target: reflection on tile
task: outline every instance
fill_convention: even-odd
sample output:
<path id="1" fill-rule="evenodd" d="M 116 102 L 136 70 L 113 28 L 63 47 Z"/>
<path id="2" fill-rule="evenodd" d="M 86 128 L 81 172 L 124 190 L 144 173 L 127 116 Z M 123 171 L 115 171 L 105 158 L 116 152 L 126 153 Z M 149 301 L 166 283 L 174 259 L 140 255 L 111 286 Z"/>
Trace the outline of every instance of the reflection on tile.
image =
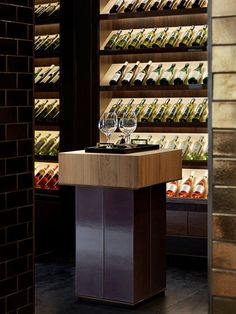
<path id="1" fill-rule="evenodd" d="M 236 299 L 226 298 L 214 297 L 213 300 L 213 313 L 216 314 L 223 314 L 221 313 L 227 314 L 231 314 L 235 312 L 236 306 Z"/>
<path id="2" fill-rule="evenodd" d="M 236 102 L 213 102 L 212 105 L 212 120 L 213 128 L 236 128 L 236 122 L 235 124 L 236 118 Z"/>
<path id="3" fill-rule="evenodd" d="M 222 268 L 228 269 L 232 269 L 236 270 L 236 243 L 217 242 L 213 242 L 213 248 L 212 246 L 213 254 L 213 268 L 219 268 L 224 269 Z"/>
<path id="4" fill-rule="evenodd" d="M 214 187 L 213 190 L 213 212 L 230 213 L 235 213 L 236 215 L 236 187 Z"/>
<path id="5" fill-rule="evenodd" d="M 236 131 L 228 130 L 227 131 L 223 130 L 221 131 L 214 131 L 213 134 L 213 156 L 217 156 L 230 157 L 236 157 Z"/>
<path id="6" fill-rule="evenodd" d="M 212 273 L 212 292 L 214 296 L 215 296 L 236 297 L 236 272 L 232 271 L 222 271 L 214 270 Z"/>
<path id="7" fill-rule="evenodd" d="M 214 74 L 213 77 L 213 100 L 236 100 L 236 76 L 235 72 L 230 74 Z"/>
<path id="8" fill-rule="evenodd" d="M 236 15 L 236 4 L 235 0 L 223 0 L 225 1 L 219 0 L 215 0 L 213 1 L 212 2 L 212 16 L 221 16 L 219 17 L 230 15 L 228 16 Z"/>
<path id="9" fill-rule="evenodd" d="M 214 216 L 213 214 L 213 239 L 216 240 L 223 240 L 236 241 L 236 227 L 235 229 L 236 223 L 236 216 L 229 215 L 225 216 L 223 215 L 219 215 L 215 214 Z"/>
<path id="10" fill-rule="evenodd" d="M 218 72 L 229 72 L 236 71 L 236 57 L 235 59 L 236 51 L 236 46 L 213 46 L 212 49 L 212 71 L 213 73 Z"/>
<path id="11" fill-rule="evenodd" d="M 216 185 L 223 185 L 236 186 L 236 175 L 235 177 L 236 169 L 236 159 L 213 159 L 213 183 Z"/>

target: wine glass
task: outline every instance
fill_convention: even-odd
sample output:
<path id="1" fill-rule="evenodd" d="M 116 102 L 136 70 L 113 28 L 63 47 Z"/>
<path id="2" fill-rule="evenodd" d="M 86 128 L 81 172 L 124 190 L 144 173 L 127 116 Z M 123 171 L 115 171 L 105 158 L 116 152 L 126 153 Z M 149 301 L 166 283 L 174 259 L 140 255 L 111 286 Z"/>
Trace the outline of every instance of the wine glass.
<path id="1" fill-rule="evenodd" d="M 101 132 L 105 134 L 106 138 L 106 148 L 111 148 L 110 141 L 111 136 L 113 132 L 117 129 L 118 123 L 117 115 L 115 113 L 105 112 L 101 117 L 98 123 L 98 127 Z"/>
<path id="2" fill-rule="evenodd" d="M 119 121 L 119 128 L 121 132 L 125 135 L 125 138 L 127 138 L 127 144 L 130 144 L 130 137 L 133 132 L 134 132 L 137 127 L 137 118 L 134 112 L 128 112 L 130 113 L 125 113 Z"/>

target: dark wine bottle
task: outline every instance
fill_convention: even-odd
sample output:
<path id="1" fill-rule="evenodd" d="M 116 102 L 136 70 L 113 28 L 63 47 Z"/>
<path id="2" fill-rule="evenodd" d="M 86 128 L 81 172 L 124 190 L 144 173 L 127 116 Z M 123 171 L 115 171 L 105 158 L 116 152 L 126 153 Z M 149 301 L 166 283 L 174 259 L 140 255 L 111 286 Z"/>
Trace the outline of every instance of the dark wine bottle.
<path id="1" fill-rule="evenodd" d="M 141 1 L 137 7 L 136 10 L 139 11 L 145 11 L 150 1 L 151 0 L 141 0 Z"/>
<path id="2" fill-rule="evenodd" d="M 152 61 L 149 61 L 145 66 L 137 75 L 134 81 L 134 85 L 142 85 L 143 82 L 147 74 L 151 64 L 152 64 Z"/>
<path id="3" fill-rule="evenodd" d="M 124 0 L 117 0 L 113 6 L 111 7 L 110 12 L 111 13 L 118 13 L 124 3 Z"/>
<path id="4" fill-rule="evenodd" d="M 128 71 L 127 72 L 121 82 L 122 85 L 130 85 L 131 81 L 135 74 L 137 68 L 140 63 L 140 61 L 137 61 L 135 65 Z"/>
<path id="5" fill-rule="evenodd" d="M 104 48 L 105 50 L 109 50 L 113 48 L 120 35 L 122 31 L 123 30 L 119 30 L 114 34 L 112 35 L 106 44 Z"/>
<path id="6" fill-rule="evenodd" d="M 124 12 L 133 12 L 135 8 L 139 1 L 140 0 L 129 0 L 126 6 L 125 7 Z"/>
<path id="7" fill-rule="evenodd" d="M 117 85 L 125 70 L 127 65 L 128 65 L 128 64 L 127 60 L 120 68 L 121 69 L 117 70 L 109 82 L 109 86 L 110 85 L 112 86 Z"/>
<path id="8" fill-rule="evenodd" d="M 150 10 L 158 10 L 162 1 L 160 0 L 156 0 L 152 5 L 150 8 Z"/>
<path id="9" fill-rule="evenodd" d="M 172 9 L 173 5 L 175 1 L 176 0 L 168 0 L 163 7 L 163 10 L 170 9 Z"/>

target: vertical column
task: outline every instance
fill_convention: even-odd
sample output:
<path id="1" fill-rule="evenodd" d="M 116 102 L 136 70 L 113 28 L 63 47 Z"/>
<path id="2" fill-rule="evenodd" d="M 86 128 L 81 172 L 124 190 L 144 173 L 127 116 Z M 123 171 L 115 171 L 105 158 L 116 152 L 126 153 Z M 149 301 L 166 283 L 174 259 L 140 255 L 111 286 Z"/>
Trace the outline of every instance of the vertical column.
<path id="1" fill-rule="evenodd" d="M 0 253 L 0 313 L 34 313 L 33 288 L 34 275 L 33 270 L 34 261 L 33 256 L 33 165 L 32 161 L 33 149 L 33 136 L 32 125 L 33 99 L 32 95 L 33 91 L 33 1 L 26 0 L 14 1 L 0 1 Z"/>
<path id="2" fill-rule="evenodd" d="M 236 15 L 236 2 L 233 0 L 213 0 L 212 5 L 212 80 L 213 84 L 212 107 L 212 131 L 213 157 L 212 161 L 213 169 L 213 180 L 211 189 L 213 198 L 212 205 L 212 270 L 211 274 L 212 284 L 212 312 L 217 314 L 224 313 L 234 313 L 236 308 L 236 204 L 236 122 L 236 45 L 235 35 Z"/>

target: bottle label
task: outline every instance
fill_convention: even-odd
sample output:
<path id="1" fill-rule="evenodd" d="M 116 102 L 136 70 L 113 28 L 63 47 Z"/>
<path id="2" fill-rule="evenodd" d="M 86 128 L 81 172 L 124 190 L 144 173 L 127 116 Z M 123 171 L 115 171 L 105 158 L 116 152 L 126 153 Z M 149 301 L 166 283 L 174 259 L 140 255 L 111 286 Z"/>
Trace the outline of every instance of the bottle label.
<path id="1" fill-rule="evenodd" d="M 148 80 L 149 79 L 150 79 L 156 82 L 158 78 L 159 74 L 156 72 L 152 72 L 149 76 Z"/>
<path id="2" fill-rule="evenodd" d="M 182 71 L 180 71 L 176 77 L 177 80 L 177 78 L 184 82 L 186 78 L 187 75 L 188 74 Z"/>
<path id="3" fill-rule="evenodd" d="M 196 142 L 193 146 L 192 151 L 192 153 L 198 153 L 200 150 L 201 146 L 197 143 Z"/>
<path id="4" fill-rule="evenodd" d="M 187 184 L 184 184 L 182 187 L 180 192 L 184 192 L 189 193 L 191 189 L 191 186 Z"/>
<path id="5" fill-rule="evenodd" d="M 190 74 L 190 78 L 193 78 L 197 80 L 195 81 L 199 81 L 201 77 L 201 73 L 198 71 L 194 71 L 193 71 L 191 76 Z"/>
<path id="6" fill-rule="evenodd" d="M 171 183 L 168 187 L 168 191 L 176 192 L 178 187 L 177 186 L 177 185 L 172 183 L 172 185 Z"/>
<path id="7" fill-rule="evenodd" d="M 167 71 L 163 74 L 162 78 L 165 79 L 170 82 L 172 78 L 172 73 L 171 72 L 167 72 Z"/>
<path id="8" fill-rule="evenodd" d="M 120 73 L 115 73 L 112 79 L 112 80 L 117 81 L 118 81 L 120 77 Z"/>
<path id="9" fill-rule="evenodd" d="M 138 80 L 142 81 L 144 79 L 145 75 L 145 73 L 141 72 L 137 75 L 136 80 Z"/>
<path id="10" fill-rule="evenodd" d="M 129 82 L 131 79 L 133 75 L 133 73 L 129 72 L 125 75 L 124 80 L 125 80 Z"/>
<path id="11" fill-rule="evenodd" d="M 194 193 L 197 192 L 201 194 L 203 194 L 205 189 L 204 186 L 200 185 L 197 185 L 194 191 Z"/>

